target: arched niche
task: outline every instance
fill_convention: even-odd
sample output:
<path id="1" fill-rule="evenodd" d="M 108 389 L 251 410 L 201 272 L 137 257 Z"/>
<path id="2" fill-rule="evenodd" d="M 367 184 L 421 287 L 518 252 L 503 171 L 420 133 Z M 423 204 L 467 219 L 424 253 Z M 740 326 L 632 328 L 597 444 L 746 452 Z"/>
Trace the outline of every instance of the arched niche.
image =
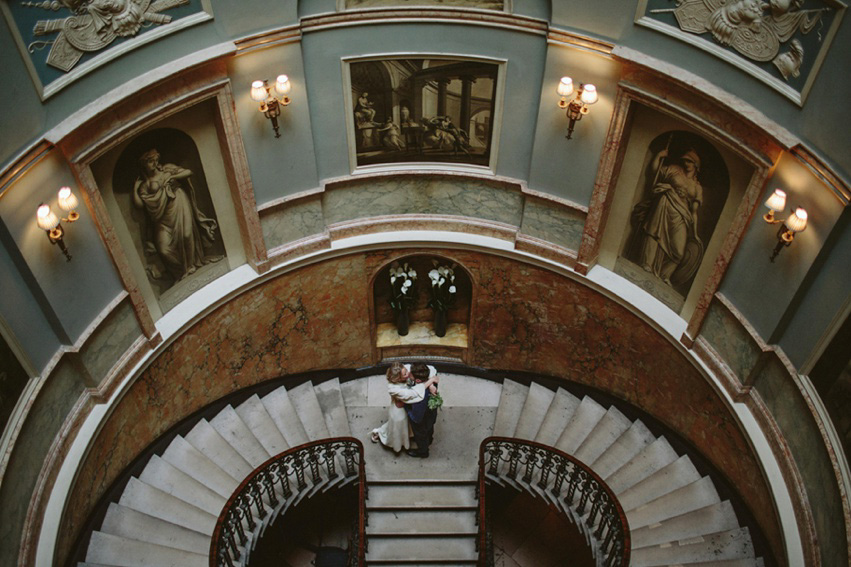
<path id="1" fill-rule="evenodd" d="M 466 361 L 467 350 L 470 343 L 470 324 L 474 301 L 473 281 L 468 269 L 452 258 L 434 254 L 415 254 L 393 258 L 382 265 L 374 274 L 371 282 L 372 316 L 372 327 L 379 360 L 396 356 L 408 356 L 420 354 L 426 356 L 443 356 Z M 452 267 L 455 278 L 456 297 L 452 308 L 447 311 L 447 333 L 441 338 L 435 334 L 435 311 L 429 305 L 432 285 L 428 273 L 439 266 Z M 392 294 L 391 281 L 391 269 L 406 265 L 416 272 L 416 279 L 412 282 L 416 298 L 409 311 L 409 326 L 407 335 L 399 335 L 397 315 L 390 304 Z"/>

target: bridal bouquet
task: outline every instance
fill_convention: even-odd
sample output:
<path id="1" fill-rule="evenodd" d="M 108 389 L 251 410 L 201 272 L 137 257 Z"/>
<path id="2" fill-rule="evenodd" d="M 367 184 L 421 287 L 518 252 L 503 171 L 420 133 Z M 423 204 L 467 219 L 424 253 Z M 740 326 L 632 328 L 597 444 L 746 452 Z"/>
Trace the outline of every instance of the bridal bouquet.
<path id="1" fill-rule="evenodd" d="M 428 408 L 431 410 L 435 410 L 440 408 L 443 404 L 443 400 L 438 391 L 438 393 L 433 394 L 429 397 L 428 402 Z"/>
<path id="2" fill-rule="evenodd" d="M 397 261 L 391 264 L 390 273 L 391 294 L 390 303 L 391 308 L 395 311 L 407 311 L 417 303 L 416 291 L 413 284 L 417 277 L 416 271 L 406 262 L 400 267 Z"/>

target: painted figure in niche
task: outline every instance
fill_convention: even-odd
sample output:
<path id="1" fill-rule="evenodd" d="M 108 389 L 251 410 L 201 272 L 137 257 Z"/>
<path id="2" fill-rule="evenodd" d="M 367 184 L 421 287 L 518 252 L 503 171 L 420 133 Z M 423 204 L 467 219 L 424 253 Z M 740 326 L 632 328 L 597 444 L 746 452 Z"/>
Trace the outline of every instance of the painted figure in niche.
<path id="1" fill-rule="evenodd" d="M 47 64 L 67 72 L 73 68 L 85 52 L 94 52 L 105 48 L 116 39 L 120 37 L 136 36 L 145 23 L 166 24 L 172 21 L 172 17 L 158 12 L 188 4 L 190 0 L 85 0 L 55 0 L 39 2 L 23 2 L 24 6 L 40 8 L 57 11 L 63 6 L 73 14 L 62 19 L 42 20 L 37 21 L 32 34 L 37 37 L 59 32 L 54 41 L 34 41 L 28 47 L 30 51 L 51 45 L 47 60 Z"/>
<path id="2" fill-rule="evenodd" d="M 388 119 L 382 127 L 376 130 L 384 135 L 382 142 L 387 149 L 394 150 L 403 150 L 405 147 L 405 143 L 401 135 L 401 129 L 393 121 Z"/>
<path id="3" fill-rule="evenodd" d="M 205 250 L 213 244 L 218 226 L 216 220 L 206 217 L 198 208 L 191 179 L 192 171 L 174 164 L 161 164 L 159 151 L 151 148 L 139 157 L 140 174 L 134 184 L 132 198 L 135 206 L 144 210 L 149 221 L 144 237 L 145 255 L 157 254 L 173 279 L 178 281 L 193 273 L 203 265 L 221 260 L 222 256 L 207 256 Z M 159 280 L 164 276 L 153 263 L 148 269 L 149 276 Z"/>
<path id="4" fill-rule="evenodd" d="M 368 100 L 369 92 L 364 92 L 357 98 L 357 105 L 355 109 L 355 114 L 356 120 L 359 126 L 361 125 L 372 124 L 376 113 L 373 107 L 373 103 Z"/>
<path id="5" fill-rule="evenodd" d="M 758 0 L 738 0 L 731 2 L 724 0 L 677 0 L 677 8 L 652 10 L 651 13 L 673 12 L 681 29 L 690 33 L 701 34 L 709 32 L 719 44 L 730 47 L 752 60 L 760 62 L 775 61 L 785 80 L 794 74 L 782 72 L 789 63 L 784 61 L 776 62 L 781 45 L 797 34 L 808 34 L 819 24 L 823 13 L 829 11 L 828 7 L 803 11 L 804 0 L 772 0 L 765 2 Z M 803 61 L 803 50 L 800 40 L 792 39 L 797 45 L 790 44 L 790 53 Z M 796 68 L 801 66 L 799 61 Z"/>
<path id="6" fill-rule="evenodd" d="M 650 165 L 653 177 L 650 196 L 636 205 L 632 213 L 632 220 L 637 229 L 638 263 L 646 271 L 653 273 L 669 285 L 676 286 L 689 280 L 695 273 L 703 257 L 704 249 L 703 243 L 698 235 L 698 213 L 703 200 L 703 189 L 698 178 L 701 160 L 694 148 L 689 148 L 675 159 L 670 159 L 668 146 L 657 153 Z"/>

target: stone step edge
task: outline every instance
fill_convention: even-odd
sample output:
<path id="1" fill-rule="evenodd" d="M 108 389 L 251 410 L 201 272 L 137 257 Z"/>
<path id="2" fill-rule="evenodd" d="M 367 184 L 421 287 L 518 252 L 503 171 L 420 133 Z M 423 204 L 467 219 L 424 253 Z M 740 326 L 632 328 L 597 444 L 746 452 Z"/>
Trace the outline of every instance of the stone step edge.
<path id="1" fill-rule="evenodd" d="M 369 506 L 367 503 L 366 512 L 375 511 L 401 511 L 405 512 L 409 511 L 413 512 L 454 511 L 478 511 L 478 505 L 445 505 L 425 506 L 399 505 L 395 505 Z"/>

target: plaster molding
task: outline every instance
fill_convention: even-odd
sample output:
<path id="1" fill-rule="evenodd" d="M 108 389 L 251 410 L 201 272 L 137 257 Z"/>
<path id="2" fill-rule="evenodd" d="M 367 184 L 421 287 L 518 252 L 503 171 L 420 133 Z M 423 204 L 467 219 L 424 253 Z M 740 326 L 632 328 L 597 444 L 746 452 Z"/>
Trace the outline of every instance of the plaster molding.
<path id="1" fill-rule="evenodd" d="M 554 46 L 575 48 L 594 53 L 606 56 L 610 58 L 615 47 L 615 44 L 599 39 L 556 28 L 550 28 L 547 35 L 547 40 L 548 44 Z"/>
<path id="2" fill-rule="evenodd" d="M 518 182 L 522 193 L 527 196 L 544 201 L 570 209 L 577 211 L 586 215 L 589 213 L 589 207 L 584 205 L 579 204 L 565 198 L 531 189 L 530 189 L 522 182 Z"/>
<path id="3" fill-rule="evenodd" d="M 512 242 L 516 239 L 518 227 L 503 223 L 475 218 L 451 215 L 428 215 L 405 214 L 379 216 L 328 224 L 328 231 L 332 241 L 378 232 L 397 231 L 403 226 L 406 230 L 423 231 L 437 230 L 455 232 L 472 232 L 479 235 L 506 240 Z"/>
<path id="4" fill-rule="evenodd" d="M 576 251 L 554 244 L 542 239 L 520 233 L 517 234 L 515 246 L 517 250 L 526 252 L 540 256 L 565 265 L 570 267 L 574 267 L 577 257 Z"/>
<path id="5" fill-rule="evenodd" d="M 248 54 L 263 49 L 282 46 L 300 42 L 302 34 L 299 25 L 292 25 L 245 36 L 234 41 L 238 56 Z"/>
<path id="6" fill-rule="evenodd" d="M 798 145 L 791 149 L 791 153 L 812 172 L 815 177 L 817 178 L 829 188 L 845 207 L 851 199 L 851 188 L 848 187 L 850 183 L 847 178 L 841 177 L 818 155 L 808 148 L 802 145 Z"/>
<path id="7" fill-rule="evenodd" d="M 26 174 L 29 170 L 40 162 L 54 147 L 51 143 L 44 139 L 40 139 L 24 149 L 9 162 L 0 172 L 0 199 L 5 193 L 16 181 Z"/>
<path id="8" fill-rule="evenodd" d="M 321 191 L 326 191 L 353 183 L 362 183 L 366 180 L 406 177 L 444 177 L 466 179 L 474 179 L 492 185 L 502 186 L 507 189 L 524 192 L 525 182 L 509 177 L 495 175 L 484 171 L 427 168 L 414 166 L 416 167 L 400 170 L 375 170 L 321 180 Z"/>
<path id="9" fill-rule="evenodd" d="M 327 231 L 319 235 L 315 235 L 282 245 L 269 250 L 269 258 L 270 268 L 302 256 L 306 253 L 317 253 L 331 248 L 331 238 Z"/>
<path id="10" fill-rule="evenodd" d="M 406 23 L 427 23 L 482 26 L 484 27 L 499 28 L 542 36 L 547 36 L 548 24 L 545 20 L 487 10 L 464 8 L 393 8 L 391 9 L 375 9 L 318 15 L 301 18 L 301 33 L 307 33 L 343 27 L 366 25 Z"/>
<path id="11" fill-rule="evenodd" d="M 695 353 L 719 379 L 720 383 L 725 389 L 730 397 L 737 402 L 742 402 L 751 390 L 752 386 L 743 384 L 735 373 L 730 367 L 725 360 L 703 336 L 698 336 L 693 342 L 691 348 Z"/>

